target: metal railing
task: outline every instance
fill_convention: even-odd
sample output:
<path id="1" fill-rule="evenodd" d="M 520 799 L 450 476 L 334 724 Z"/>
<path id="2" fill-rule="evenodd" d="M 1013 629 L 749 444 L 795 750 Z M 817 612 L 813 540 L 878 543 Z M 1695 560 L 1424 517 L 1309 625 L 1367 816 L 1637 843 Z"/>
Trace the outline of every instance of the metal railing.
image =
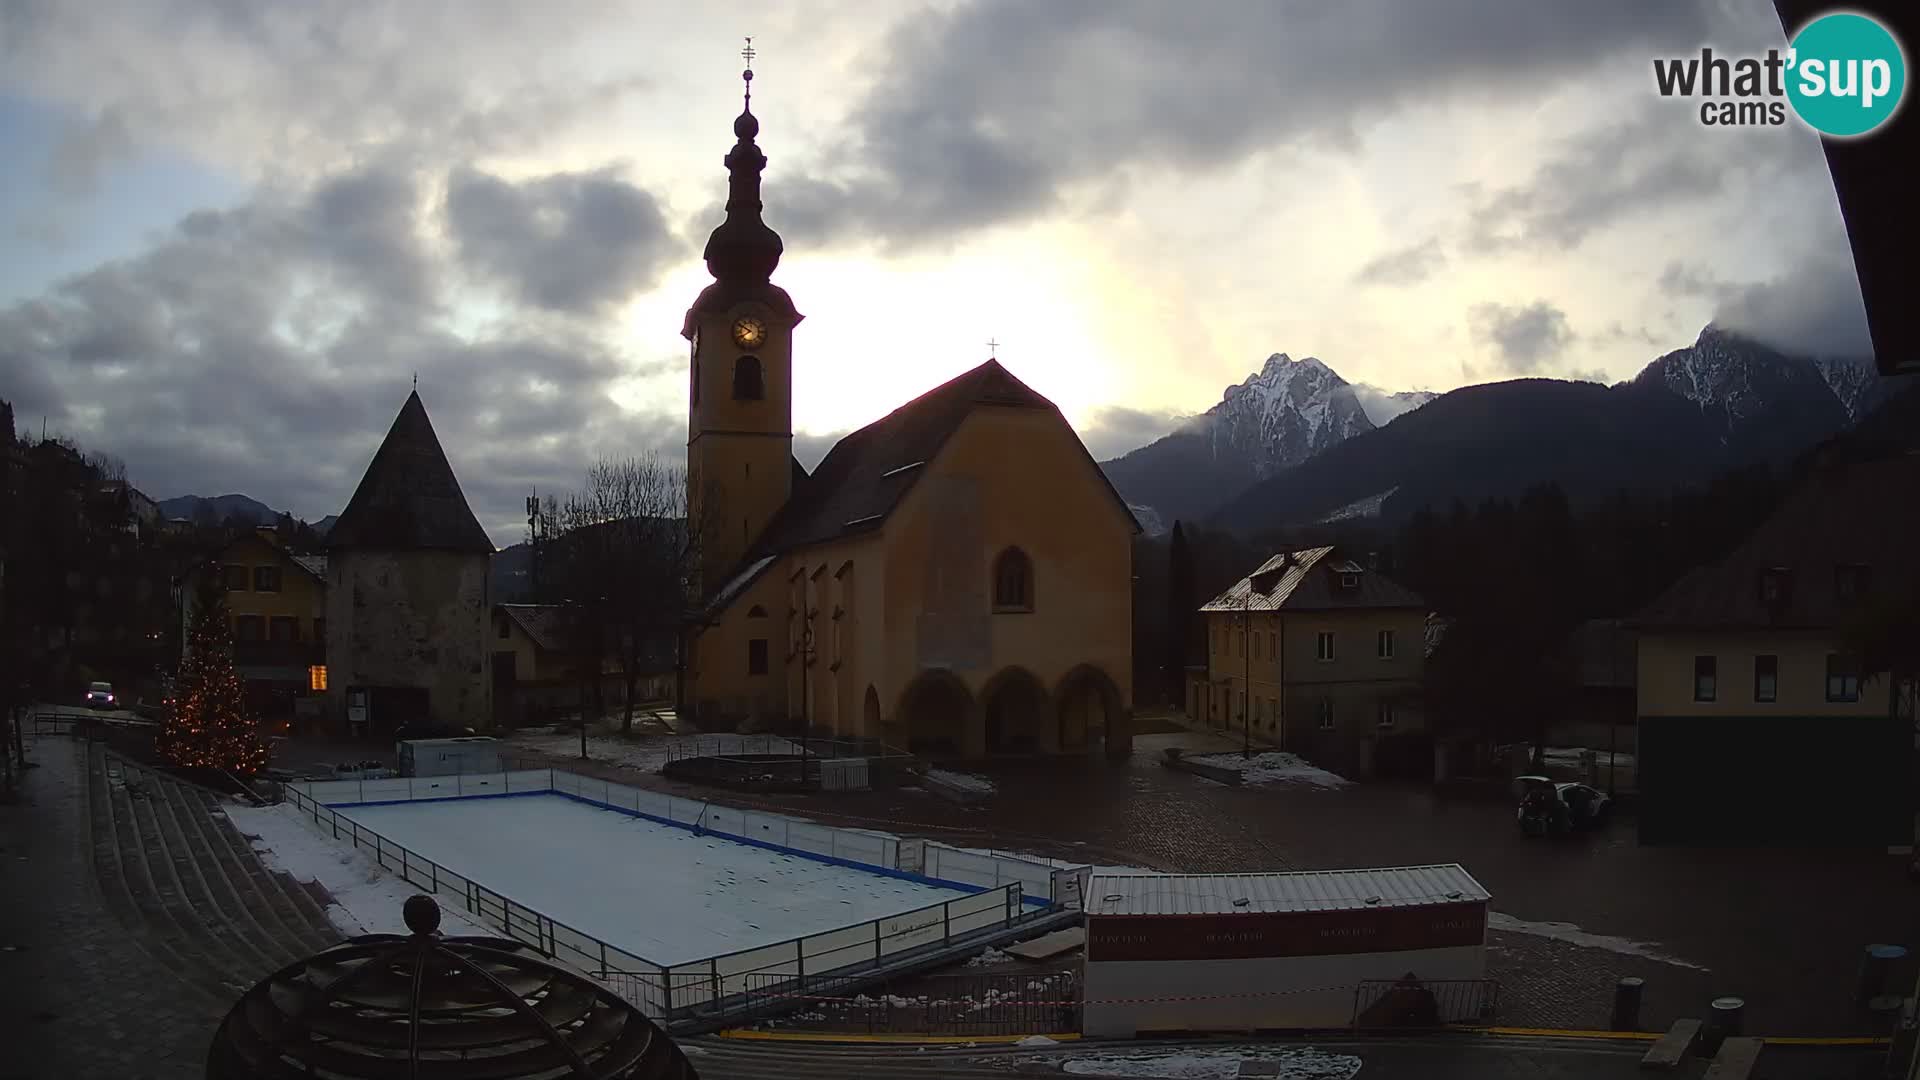
<path id="1" fill-rule="evenodd" d="M 1355 988 L 1353 1026 L 1356 1031 L 1401 1028 L 1433 1028 L 1446 1026 L 1487 1024 L 1495 1020 L 1498 1004 L 1498 983 L 1492 979 L 1408 980 L 1364 980 Z"/>
<path id="2" fill-rule="evenodd" d="M 97 712 L 82 710 L 61 711 L 41 710 L 32 713 L 30 731 L 36 738 L 45 735 L 71 735 L 109 728 L 144 730 L 157 730 L 160 725 L 158 720 L 110 716 Z"/>
<path id="3" fill-rule="evenodd" d="M 673 965 L 652 962 L 516 901 L 363 826 L 315 797 L 315 789 L 347 795 L 357 802 L 396 801 L 549 790 L 720 835 L 890 870 L 898 856 L 898 838 L 818 826 L 797 820 L 664 796 L 554 768 L 507 773 L 289 783 L 285 788 L 288 799 L 321 830 L 372 854 L 376 865 L 429 892 L 454 896 L 471 921 L 501 932 L 604 983 L 653 1018 L 668 1020 L 746 1014 L 769 1003 L 749 992 L 756 986 L 787 984 L 802 990 L 823 976 L 848 980 L 1048 916 L 1055 905 L 1027 903 L 1021 880 L 980 888 L 976 893 L 842 927 Z"/>

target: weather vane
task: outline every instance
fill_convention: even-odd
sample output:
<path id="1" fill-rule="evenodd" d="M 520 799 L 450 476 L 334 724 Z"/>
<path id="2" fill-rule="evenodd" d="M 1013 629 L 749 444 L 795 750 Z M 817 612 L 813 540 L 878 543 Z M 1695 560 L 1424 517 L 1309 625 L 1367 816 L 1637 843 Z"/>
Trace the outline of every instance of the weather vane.
<path id="1" fill-rule="evenodd" d="M 751 65 L 756 53 L 751 43 L 753 39 L 749 36 L 744 39 L 746 43 L 741 53 L 746 65 L 742 76 L 745 83 L 745 99 L 750 107 L 751 83 L 753 76 Z"/>

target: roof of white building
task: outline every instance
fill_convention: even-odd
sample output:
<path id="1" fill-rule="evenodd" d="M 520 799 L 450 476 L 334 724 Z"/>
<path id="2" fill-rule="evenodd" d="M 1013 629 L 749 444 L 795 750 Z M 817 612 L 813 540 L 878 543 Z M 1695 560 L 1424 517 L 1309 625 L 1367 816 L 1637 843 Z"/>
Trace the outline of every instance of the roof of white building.
<path id="1" fill-rule="evenodd" d="M 1091 877 L 1083 895 L 1083 908 L 1088 915 L 1191 915 L 1323 911 L 1483 902 L 1491 896 L 1459 863 L 1406 867 L 1253 874 L 1185 875 L 1098 875 Z"/>

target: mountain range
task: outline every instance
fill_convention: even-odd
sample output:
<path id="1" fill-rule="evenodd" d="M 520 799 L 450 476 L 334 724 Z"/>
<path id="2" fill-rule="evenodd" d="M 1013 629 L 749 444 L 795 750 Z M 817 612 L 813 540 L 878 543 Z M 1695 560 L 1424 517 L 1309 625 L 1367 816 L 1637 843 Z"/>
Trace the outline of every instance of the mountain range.
<path id="1" fill-rule="evenodd" d="M 159 500 L 156 504 L 165 518 L 224 523 L 232 517 L 252 525 L 270 525 L 276 523 L 283 513 L 257 500 L 243 494 L 231 493 L 212 497 L 185 495 Z M 329 515 L 310 525 L 324 538 L 338 516 Z"/>
<path id="2" fill-rule="evenodd" d="M 1150 533 L 1181 517 L 1245 532 L 1363 516 L 1400 520 L 1423 505 L 1517 494 L 1536 484 L 1555 481 L 1573 498 L 1600 498 L 1620 490 L 1662 489 L 1697 482 L 1730 465 L 1782 461 L 1860 421 L 1904 384 L 1878 377 L 1867 360 L 1796 357 L 1709 325 L 1691 345 L 1658 357 L 1632 379 L 1614 386 L 1550 379 L 1525 379 L 1466 387 L 1439 396 L 1419 392 L 1397 395 L 1348 383 L 1320 360 L 1275 354 L 1248 380 L 1227 390 L 1220 403 L 1164 438 L 1101 465 Z"/>

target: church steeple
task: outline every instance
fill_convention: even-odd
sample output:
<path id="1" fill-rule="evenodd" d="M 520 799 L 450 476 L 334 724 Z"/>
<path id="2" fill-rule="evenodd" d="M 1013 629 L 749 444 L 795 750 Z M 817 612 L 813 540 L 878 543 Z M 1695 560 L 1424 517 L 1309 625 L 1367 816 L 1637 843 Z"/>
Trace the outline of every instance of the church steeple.
<path id="1" fill-rule="evenodd" d="M 767 283 L 783 252 L 782 239 L 763 222 L 760 182 L 767 160 L 754 141 L 759 131 L 759 120 L 751 113 L 752 57 L 751 37 L 742 53 L 748 64 L 743 72 L 744 94 L 743 110 L 732 125 L 737 141 L 723 161 L 729 172 L 729 192 L 725 220 L 711 233 L 704 254 L 707 267 L 717 281 L 732 284 Z"/>

